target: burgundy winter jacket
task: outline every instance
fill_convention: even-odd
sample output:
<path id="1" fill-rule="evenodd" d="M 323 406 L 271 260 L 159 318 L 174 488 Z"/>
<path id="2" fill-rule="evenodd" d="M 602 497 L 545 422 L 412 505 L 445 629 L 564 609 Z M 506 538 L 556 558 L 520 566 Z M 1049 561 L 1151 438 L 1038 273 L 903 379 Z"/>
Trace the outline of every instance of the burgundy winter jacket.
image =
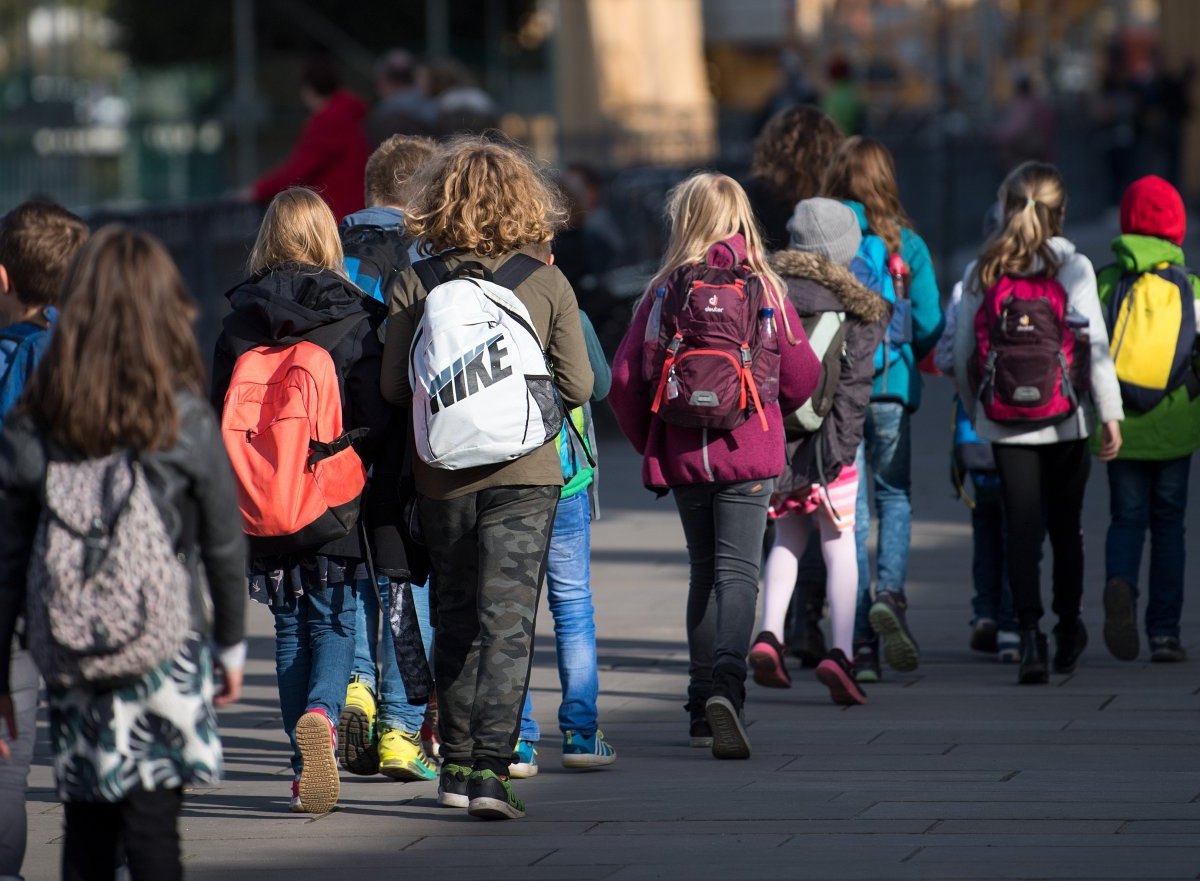
<path id="1" fill-rule="evenodd" d="M 792 412 L 804 404 L 817 384 L 820 366 L 803 332 L 801 320 L 790 302 L 786 304 L 786 318 L 796 342 L 789 344 L 782 321 L 778 332 L 781 350 L 778 403 L 765 405 L 768 430 L 764 432 L 759 418 L 751 418 L 734 430 L 722 431 L 668 425 L 649 410 L 655 389 L 643 379 L 643 344 L 652 301 L 644 298 L 616 355 L 612 368 L 613 380 L 608 400 L 624 433 L 643 457 L 643 483 L 653 490 L 704 483 L 741 481 L 772 478 L 781 474 L 786 464 L 782 411 Z M 731 265 L 728 249 L 714 247 L 706 258 L 712 266 Z M 744 244 L 739 234 L 726 243 L 744 256 Z"/>

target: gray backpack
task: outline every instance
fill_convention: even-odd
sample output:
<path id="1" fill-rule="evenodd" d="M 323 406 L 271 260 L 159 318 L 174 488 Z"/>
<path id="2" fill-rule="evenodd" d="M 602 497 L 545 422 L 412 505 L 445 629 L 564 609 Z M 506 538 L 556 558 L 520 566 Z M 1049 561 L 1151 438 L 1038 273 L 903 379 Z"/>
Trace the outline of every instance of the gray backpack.
<path id="1" fill-rule="evenodd" d="M 37 528 L 27 576 L 29 645 L 36 664 L 50 687 L 113 688 L 136 680 L 175 656 L 183 642 L 190 624 L 190 577 L 181 555 L 177 555 L 162 518 L 152 498 L 143 467 L 134 454 L 121 452 L 102 458 L 73 462 L 48 462 L 42 512 Z"/>

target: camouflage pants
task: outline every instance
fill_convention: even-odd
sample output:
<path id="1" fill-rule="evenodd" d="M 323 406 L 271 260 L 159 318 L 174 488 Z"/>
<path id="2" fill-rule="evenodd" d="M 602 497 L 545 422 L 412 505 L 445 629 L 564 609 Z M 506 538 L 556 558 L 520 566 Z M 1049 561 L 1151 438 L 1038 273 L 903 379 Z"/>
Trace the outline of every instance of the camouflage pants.
<path id="1" fill-rule="evenodd" d="M 422 529 L 429 548 L 434 576 L 437 630 L 434 646 L 434 672 L 438 702 L 443 759 L 468 766 L 479 760 L 506 767 L 515 743 L 529 675 L 536 610 L 560 487 L 499 487 L 448 500 L 419 499 Z"/>

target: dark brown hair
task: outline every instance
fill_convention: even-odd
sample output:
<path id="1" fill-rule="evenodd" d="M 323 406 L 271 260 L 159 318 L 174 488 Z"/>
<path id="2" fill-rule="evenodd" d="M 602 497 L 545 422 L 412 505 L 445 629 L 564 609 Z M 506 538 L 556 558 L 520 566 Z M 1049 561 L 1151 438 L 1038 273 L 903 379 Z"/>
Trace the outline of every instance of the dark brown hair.
<path id="1" fill-rule="evenodd" d="M 820 194 L 822 176 L 844 136 L 836 122 L 814 106 L 796 105 L 782 110 L 771 117 L 755 141 L 751 170 L 753 175 L 765 181 L 784 200 L 793 204 Z"/>
<path id="2" fill-rule="evenodd" d="M 47 353 L 32 378 L 24 405 L 47 430 L 52 440 L 87 457 L 98 457 L 126 447 L 148 450 L 170 449 L 178 440 L 179 422 L 175 394 L 182 390 L 203 394 L 204 370 L 192 326 L 196 310 L 166 249 L 150 235 L 110 224 L 97 232 L 78 254 L 67 274 L 61 315 Z"/>
<path id="3" fill-rule="evenodd" d="M 8 273 L 10 283 L 19 302 L 28 307 L 57 306 L 68 266 L 89 235 L 88 227 L 81 219 L 60 205 L 51 201 L 33 200 L 22 203 L 8 213 L 0 223 L 0 263 Z"/>
<path id="4" fill-rule="evenodd" d="M 863 205 L 871 232 L 883 239 L 891 253 L 900 253 L 902 245 L 901 228 L 912 228 L 913 224 L 902 208 L 898 195 L 894 162 L 890 152 L 880 141 L 853 135 L 842 143 L 826 172 L 823 184 L 823 195 L 835 199 L 857 201 Z"/>
<path id="5" fill-rule="evenodd" d="M 384 206 L 403 207 L 407 199 L 407 184 L 421 166 L 435 155 L 438 149 L 437 143 L 428 137 L 398 134 L 388 138 L 376 148 L 367 161 L 365 172 L 366 203 L 370 206 Z"/>

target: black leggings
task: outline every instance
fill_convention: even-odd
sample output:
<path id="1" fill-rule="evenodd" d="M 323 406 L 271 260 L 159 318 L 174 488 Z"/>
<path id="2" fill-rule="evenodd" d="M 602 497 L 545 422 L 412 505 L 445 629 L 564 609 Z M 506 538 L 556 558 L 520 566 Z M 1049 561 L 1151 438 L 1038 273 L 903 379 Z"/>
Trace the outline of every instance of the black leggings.
<path id="1" fill-rule="evenodd" d="M 133 791 L 121 802 L 67 802 L 65 806 L 66 832 L 62 858 L 62 881 L 114 881 L 118 864 L 118 848 L 122 846 L 133 881 L 180 881 L 183 877 L 178 829 L 178 820 L 182 805 L 182 790 Z"/>
<path id="2" fill-rule="evenodd" d="M 994 455 L 1001 482 L 1007 530 L 1007 558 L 1009 578 L 1018 625 L 1024 629 L 1036 627 L 1043 614 L 1040 587 L 1040 566 L 1043 542 L 1048 532 L 1053 551 L 1053 610 L 1060 620 L 1073 621 L 1079 618 L 1083 591 L 1084 561 L 1081 517 L 1090 461 L 1087 439 L 1043 445 L 993 444 Z"/>

